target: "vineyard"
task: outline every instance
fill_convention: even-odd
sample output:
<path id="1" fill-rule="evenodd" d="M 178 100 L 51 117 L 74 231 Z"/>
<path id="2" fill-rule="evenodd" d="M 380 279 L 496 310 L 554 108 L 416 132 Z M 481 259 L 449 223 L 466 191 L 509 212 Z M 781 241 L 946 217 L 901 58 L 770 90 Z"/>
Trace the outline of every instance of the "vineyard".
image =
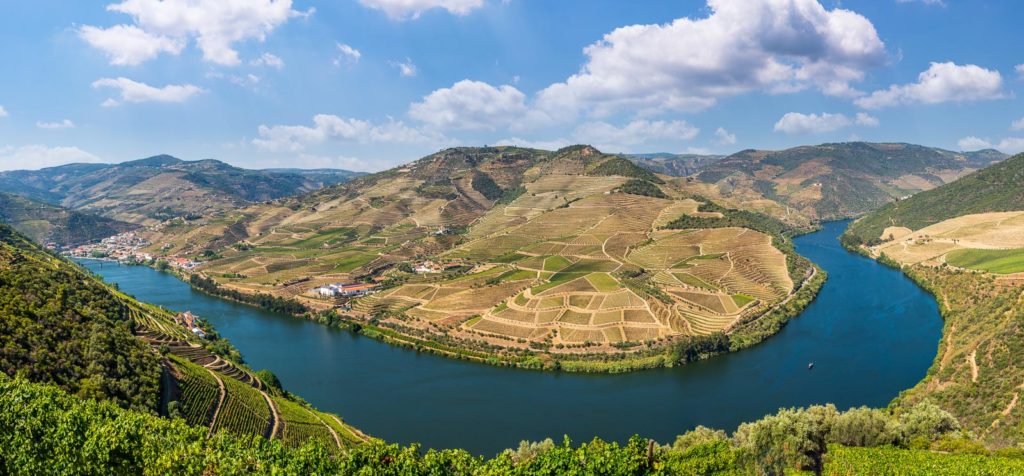
<path id="1" fill-rule="evenodd" d="M 1024 474 L 1024 459 L 1014 458 L 1000 458 L 976 454 L 946 454 L 923 450 L 909 450 L 888 447 L 868 448 L 830 446 L 827 454 L 824 475 L 841 476 L 857 474 L 874 475 L 927 476 L 942 474 L 965 476 L 990 476 Z"/>
<path id="2" fill-rule="evenodd" d="M 223 406 L 218 411 L 217 418 L 213 425 L 213 432 L 226 431 L 238 434 L 249 435 L 257 435 L 270 437 L 273 424 L 271 410 L 262 393 L 250 386 L 230 378 L 222 378 L 226 391 Z"/>
<path id="3" fill-rule="evenodd" d="M 208 370 L 178 357 L 171 356 L 170 359 L 176 372 L 175 379 L 181 392 L 180 399 L 185 419 L 190 425 L 199 426 L 208 426 L 219 403 L 220 397 L 220 385 Z"/>
<path id="4" fill-rule="evenodd" d="M 333 428 L 329 426 L 315 413 L 299 404 L 283 398 L 273 398 L 274 402 L 277 406 L 282 419 L 283 427 L 281 438 L 284 443 L 290 446 L 300 446 L 308 441 L 319 441 L 326 447 L 339 447 L 343 444 Z"/>

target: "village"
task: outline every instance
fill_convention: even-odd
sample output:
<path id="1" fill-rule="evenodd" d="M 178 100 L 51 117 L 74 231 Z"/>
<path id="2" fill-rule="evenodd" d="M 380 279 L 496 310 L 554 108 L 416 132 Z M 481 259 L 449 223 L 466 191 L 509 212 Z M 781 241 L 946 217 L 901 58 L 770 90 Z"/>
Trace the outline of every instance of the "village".
<path id="1" fill-rule="evenodd" d="M 168 267 L 176 269 L 189 271 L 194 269 L 203 262 L 188 257 L 170 256 L 158 256 L 142 250 L 152 244 L 133 231 L 129 231 L 103 239 L 98 243 L 82 245 L 62 251 L 65 255 L 76 258 L 103 259 L 129 264 L 153 264 L 157 265 L 161 262 L 166 262 Z"/>

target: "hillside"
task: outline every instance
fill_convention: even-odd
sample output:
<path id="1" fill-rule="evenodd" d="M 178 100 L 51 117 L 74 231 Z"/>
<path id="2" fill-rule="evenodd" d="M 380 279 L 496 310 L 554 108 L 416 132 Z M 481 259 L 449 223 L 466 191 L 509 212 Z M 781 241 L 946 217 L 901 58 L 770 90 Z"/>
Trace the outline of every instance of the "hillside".
<path id="1" fill-rule="evenodd" d="M 992 166 L 968 175 L 952 183 L 885 206 L 856 222 L 847 233 L 859 243 L 876 243 L 882 239 L 883 231 L 889 227 L 901 227 L 917 230 L 957 216 L 990 212 L 1003 212 L 1024 210 L 1024 157 L 1023 153 Z"/>
<path id="2" fill-rule="evenodd" d="M 37 243 L 44 244 L 52 243 L 62 247 L 73 246 L 96 241 L 135 228 L 135 225 L 88 213 L 73 211 L 23 197 L 0 192 L 0 222 L 8 224 Z"/>
<path id="3" fill-rule="evenodd" d="M 0 172 L 0 190 L 79 211 L 83 211 L 131 223 L 151 225 L 174 217 L 216 215 L 257 202 L 267 201 L 310 191 L 345 181 L 353 176 L 353 172 L 326 170 L 304 173 L 264 171 L 242 169 L 214 160 L 184 161 L 165 154 L 148 158 L 116 164 L 73 164 L 32 171 L 25 170 Z"/>
<path id="4" fill-rule="evenodd" d="M 627 154 L 627 158 L 643 168 L 658 174 L 673 176 L 688 176 L 696 173 L 724 157 L 719 155 L 680 154 L 664 153 L 649 153 L 645 154 Z"/>
<path id="5" fill-rule="evenodd" d="M 315 439 L 328 448 L 339 449 L 363 443 L 367 438 L 334 416 L 319 412 L 281 390 L 272 374 L 255 372 L 243 365 L 237 351 L 201 321 L 190 322 L 192 330 L 178 323 L 178 317 L 160 308 L 140 303 L 93 277 L 73 263 L 46 252 L 4 224 L 0 226 L 0 350 L 0 369 L 8 376 L 17 376 L 33 382 L 50 383 L 81 399 L 108 401 L 119 407 L 179 418 L 211 435 L 219 433 L 260 436 L 282 440 L 285 445 L 298 446 Z M 205 337 L 198 337 L 196 329 L 204 328 Z"/>
<path id="6" fill-rule="evenodd" d="M 798 147 L 781 151 L 745 150 L 713 162 L 703 168 L 695 177 L 702 182 L 713 184 L 725 195 L 747 195 L 755 193 L 784 204 L 805 215 L 825 220 L 851 217 L 871 211 L 898 199 L 948 183 L 973 171 L 1004 159 L 1005 155 L 993 150 L 961 153 L 910 144 L 851 142 Z"/>
<path id="7" fill-rule="evenodd" d="M 1024 199 L 1024 155 L 1018 155 L 953 182 L 884 207 L 851 224 L 842 241 L 848 248 L 860 250 L 894 266 L 899 266 L 916 281 L 936 295 L 944 321 L 943 337 L 935 362 L 922 382 L 902 394 L 896 404 L 911 405 L 927 399 L 935 402 L 958 417 L 965 426 L 992 447 L 1013 446 L 1022 440 L 1022 412 L 1018 403 L 1024 378 L 1024 365 L 1016 357 L 1024 351 L 1020 328 L 1024 318 Z"/>
<path id="8" fill-rule="evenodd" d="M 623 158 L 580 145 L 552 151 L 506 147 L 448 149 L 403 166 L 292 199 L 258 205 L 221 219 L 167 225 L 149 235 L 152 252 L 214 257 L 198 269 L 228 292 L 263 293 L 296 300 L 313 309 L 341 308 L 341 303 L 317 297 L 313 288 L 330 283 L 383 282 L 375 294 L 346 303 L 341 318 L 365 327 L 372 323 L 378 334 L 398 333 L 403 339 L 477 359 L 495 358 L 515 365 L 583 370 L 618 370 L 675 364 L 702 355 L 744 347 L 762 339 L 811 298 L 824 276 L 803 287 L 812 270 L 807 262 L 793 254 L 786 237 L 796 227 L 764 215 L 719 206 L 688 189 L 686 180 L 667 180 Z M 694 225 L 676 220 L 682 216 L 719 218 Z M 611 354 L 630 356 L 630 363 L 605 360 Z M 751 325 L 769 313 L 774 325 Z M 792 302 L 792 308 L 778 309 L 781 302 Z"/>

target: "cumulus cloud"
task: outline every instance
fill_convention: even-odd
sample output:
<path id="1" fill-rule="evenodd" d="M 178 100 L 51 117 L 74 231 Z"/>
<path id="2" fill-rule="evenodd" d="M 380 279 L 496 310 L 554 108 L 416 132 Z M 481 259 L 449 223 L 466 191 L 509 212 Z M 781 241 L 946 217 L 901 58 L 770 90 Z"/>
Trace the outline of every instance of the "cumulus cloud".
<path id="1" fill-rule="evenodd" d="M 410 105 L 409 116 L 428 125 L 443 129 L 492 130 L 514 126 L 527 112 L 526 95 L 513 86 L 507 85 L 495 87 L 481 81 L 463 80 L 455 83 L 452 87 L 435 90 L 418 102 Z"/>
<path id="2" fill-rule="evenodd" d="M 100 162 L 100 158 L 77 147 L 51 147 L 43 145 L 28 145 L 17 147 L 8 145 L 0 148 L 0 170 L 36 169 L 72 163 L 95 163 Z"/>
<path id="3" fill-rule="evenodd" d="M 878 119 L 864 112 L 860 112 L 855 115 L 854 123 L 858 125 L 870 127 L 877 127 L 880 123 Z"/>
<path id="4" fill-rule="evenodd" d="M 844 114 L 839 113 L 805 114 L 791 111 L 778 120 L 774 126 L 774 131 L 793 135 L 804 134 L 814 134 L 834 131 L 855 125 L 861 126 L 874 127 L 879 124 L 878 119 L 864 113 L 858 113 L 852 120 Z"/>
<path id="5" fill-rule="evenodd" d="M 399 121 L 392 121 L 382 124 L 375 124 L 369 121 L 326 114 L 314 115 L 312 126 L 300 125 L 261 125 L 258 129 L 259 137 L 251 142 L 260 149 L 275 151 L 300 151 L 310 146 L 321 144 L 329 140 L 358 143 L 434 143 L 442 140 L 440 136 L 422 132 Z"/>
<path id="6" fill-rule="evenodd" d="M 37 127 L 43 129 L 66 129 L 75 128 L 76 126 L 71 120 L 67 119 L 60 120 L 62 121 L 48 122 L 38 121 L 36 124 Z"/>
<path id="7" fill-rule="evenodd" d="M 2 106 L 0 106 L 0 118 L 5 117 L 6 117 L 9 115 L 5 108 Z"/>
<path id="8" fill-rule="evenodd" d="M 417 68 L 411 59 L 407 58 L 403 61 L 390 61 L 389 64 L 399 70 L 401 76 L 406 77 L 412 77 L 416 76 L 418 72 Z"/>
<path id="9" fill-rule="evenodd" d="M 162 87 L 155 87 L 123 77 L 117 78 L 102 78 L 92 83 L 92 88 L 101 88 L 106 87 L 118 89 L 120 93 L 120 100 L 109 98 L 101 105 L 108 107 L 118 106 L 122 103 L 162 102 L 173 103 L 182 102 L 205 90 L 191 84 L 175 85 L 169 85 Z"/>
<path id="10" fill-rule="evenodd" d="M 915 104 L 934 104 L 948 102 L 966 102 L 1004 98 L 1001 73 L 983 68 L 976 65 L 960 65 L 950 62 L 943 63 L 934 63 L 925 71 L 919 74 L 917 82 L 900 85 L 893 85 L 886 89 L 876 91 L 854 101 L 858 106 L 868 109 L 876 109 L 898 105 Z"/>
<path id="11" fill-rule="evenodd" d="M 186 40 L 151 34 L 135 26 L 129 25 L 117 25 L 105 29 L 87 25 L 79 29 L 79 36 L 93 47 L 102 51 L 106 54 L 111 64 L 118 65 L 136 65 L 156 57 L 162 53 L 179 54 L 186 45 Z"/>
<path id="12" fill-rule="evenodd" d="M 367 7 L 383 11 L 390 18 L 398 20 L 418 18 L 424 11 L 437 8 L 445 10 L 452 14 L 459 15 L 465 15 L 478 8 L 483 6 L 484 0 L 358 0 L 361 4 Z"/>
<path id="13" fill-rule="evenodd" d="M 737 139 L 736 135 L 721 127 L 718 127 L 715 132 L 716 142 L 721 145 L 732 145 L 736 143 Z"/>
<path id="14" fill-rule="evenodd" d="M 1022 118 L 1012 122 L 1010 128 L 1012 130 L 1024 130 L 1024 117 L 1022 117 Z"/>
<path id="15" fill-rule="evenodd" d="M 361 52 L 347 44 L 337 42 L 336 46 L 340 52 L 340 56 L 336 58 L 333 62 L 335 66 L 339 66 L 343 63 L 348 62 L 354 63 L 359 61 L 361 58 Z"/>
<path id="16" fill-rule="evenodd" d="M 574 130 L 573 135 L 577 142 L 593 144 L 600 149 L 607 152 L 625 152 L 633 148 L 653 143 L 675 143 L 691 140 L 698 135 L 699 129 L 682 120 L 668 121 L 658 121 L 634 120 L 623 126 L 618 127 L 603 121 L 589 122 L 580 125 Z"/>
<path id="17" fill-rule="evenodd" d="M 827 11 L 817 0 L 752 0 L 741 2 L 726 0 L 707 0 L 711 15 L 705 18 L 682 18 L 663 25 L 635 25 L 618 28 L 584 49 L 587 60 L 581 71 L 563 82 L 554 84 L 539 93 L 538 103 L 543 108 L 563 114 L 586 110 L 601 117 L 622 110 L 637 111 L 642 114 L 670 111 L 695 111 L 714 105 L 717 98 L 757 90 L 779 93 L 792 92 L 814 87 L 829 95 L 854 96 L 860 94 L 849 83 L 862 80 L 866 69 L 883 64 L 886 58 L 885 47 L 871 22 L 859 14 L 838 8 Z"/>
<path id="18" fill-rule="evenodd" d="M 281 69 L 285 66 L 283 60 L 279 57 L 273 54 L 265 52 L 259 57 L 251 61 L 250 64 L 256 66 L 264 66 L 271 67 L 277 69 Z"/>
<path id="19" fill-rule="evenodd" d="M 1024 64 L 1020 64 L 1015 67 L 1015 70 L 1021 78 L 1024 78 Z"/>
<path id="20" fill-rule="evenodd" d="M 312 14 L 313 9 L 303 12 L 292 9 L 292 0 L 125 0 L 108 6 L 106 10 L 131 15 L 134 25 L 119 24 L 106 29 L 88 25 L 79 28 L 79 35 L 88 43 L 106 54 L 112 64 L 123 65 L 139 64 L 162 53 L 178 54 L 190 40 L 194 40 L 206 61 L 227 66 L 240 64 L 238 53 L 234 48 L 235 43 L 248 40 L 264 41 L 267 35 L 293 17 Z"/>

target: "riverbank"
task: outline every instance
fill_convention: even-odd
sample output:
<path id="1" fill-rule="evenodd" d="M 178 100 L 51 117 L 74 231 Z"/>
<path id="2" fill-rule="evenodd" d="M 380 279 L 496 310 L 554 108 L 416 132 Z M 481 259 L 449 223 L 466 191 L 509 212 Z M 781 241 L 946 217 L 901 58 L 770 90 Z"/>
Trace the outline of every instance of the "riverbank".
<path id="1" fill-rule="evenodd" d="M 902 274 L 841 248 L 836 240 L 846 224 L 829 223 L 820 232 L 793 239 L 800 253 L 817 263 L 830 277 L 806 309 L 770 338 L 749 348 L 671 368 L 621 373 L 530 372 L 418 352 L 411 347 L 387 344 L 350 331 L 201 294 L 174 276 L 144 267 L 85 263 L 127 293 L 178 312 L 189 310 L 207 320 L 245 355 L 250 367 L 273 370 L 284 386 L 322 410 L 347 416 L 347 422 L 377 437 L 404 445 L 418 442 L 429 448 L 465 448 L 475 454 L 493 454 L 523 441 L 566 435 L 576 442 L 600 438 L 624 443 L 633 433 L 667 442 L 696 425 L 730 430 L 780 409 L 833 402 L 840 410 L 857 406 L 884 407 L 900 393 L 920 381 L 933 361 L 942 325 L 933 299 Z"/>
<path id="2" fill-rule="evenodd" d="M 814 299 L 827 278 L 827 274 L 812 263 L 808 275 L 796 281 L 800 284 L 782 301 L 749 320 L 737 323 L 728 332 L 702 336 L 677 336 L 655 343 L 638 343 L 633 351 L 571 354 L 499 347 L 495 353 L 467 347 L 460 339 L 445 343 L 445 335 L 427 334 L 418 329 L 409 328 L 396 321 L 381 322 L 345 314 L 336 310 L 315 312 L 297 301 L 261 293 L 250 294 L 225 288 L 201 273 L 172 269 L 157 269 L 175 276 L 199 292 L 273 312 L 279 312 L 328 326 L 348 330 L 386 343 L 446 357 L 497 366 L 533 370 L 591 373 L 617 373 L 675 367 L 748 348 L 763 341 L 783 328 L 789 320 L 799 315 Z"/>

